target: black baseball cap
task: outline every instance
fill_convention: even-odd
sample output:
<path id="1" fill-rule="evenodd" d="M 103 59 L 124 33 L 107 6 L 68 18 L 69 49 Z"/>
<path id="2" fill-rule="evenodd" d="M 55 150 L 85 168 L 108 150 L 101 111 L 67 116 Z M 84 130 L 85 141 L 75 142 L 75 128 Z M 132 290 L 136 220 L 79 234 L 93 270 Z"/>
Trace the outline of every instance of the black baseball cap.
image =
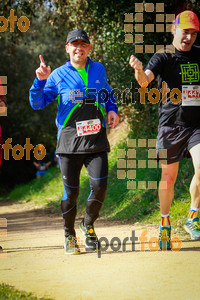
<path id="1" fill-rule="evenodd" d="M 86 32 L 84 30 L 80 29 L 76 29 L 71 31 L 68 33 L 66 44 L 74 41 L 79 39 L 82 40 L 87 43 L 90 44 L 89 37 L 88 37 Z"/>

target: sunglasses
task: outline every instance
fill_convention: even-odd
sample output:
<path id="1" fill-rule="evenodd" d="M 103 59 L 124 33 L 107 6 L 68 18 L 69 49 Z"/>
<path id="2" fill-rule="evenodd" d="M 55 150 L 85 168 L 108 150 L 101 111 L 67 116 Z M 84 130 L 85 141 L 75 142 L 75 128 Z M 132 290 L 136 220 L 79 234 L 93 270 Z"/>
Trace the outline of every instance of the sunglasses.
<path id="1" fill-rule="evenodd" d="M 81 46 L 83 48 L 87 48 L 90 44 L 83 42 L 78 42 L 74 41 L 76 42 L 72 42 L 67 45 L 70 45 L 72 47 L 77 48 L 75 47 Z"/>

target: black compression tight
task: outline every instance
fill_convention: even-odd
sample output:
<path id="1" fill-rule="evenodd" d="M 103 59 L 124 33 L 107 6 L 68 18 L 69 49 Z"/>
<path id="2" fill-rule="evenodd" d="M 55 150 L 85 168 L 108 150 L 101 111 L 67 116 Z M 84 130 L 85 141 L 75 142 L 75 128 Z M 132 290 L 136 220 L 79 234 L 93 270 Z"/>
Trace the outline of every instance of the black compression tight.
<path id="1" fill-rule="evenodd" d="M 60 164 L 63 182 L 64 184 L 64 193 L 61 202 L 61 209 L 64 222 L 65 236 L 74 235 L 75 237 L 75 231 L 74 227 L 76 214 L 76 204 L 79 193 L 79 182 L 80 172 L 84 164 L 87 169 L 89 175 L 90 185 L 91 191 L 86 204 L 86 214 L 84 220 L 86 225 L 93 225 L 94 221 L 98 218 L 101 207 L 105 198 L 107 185 L 108 169 L 108 163 L 107 152 L 100 152 L 102 153 L 86 154 L 64 154 L 60 155 Z"/>

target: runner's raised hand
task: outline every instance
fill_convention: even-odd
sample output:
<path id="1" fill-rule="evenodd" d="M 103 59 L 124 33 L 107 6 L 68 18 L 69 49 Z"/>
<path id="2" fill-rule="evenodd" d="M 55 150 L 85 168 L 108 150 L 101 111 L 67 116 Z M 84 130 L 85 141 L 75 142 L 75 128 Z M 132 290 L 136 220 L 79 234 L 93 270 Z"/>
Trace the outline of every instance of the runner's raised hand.
<path id="1" fill-rule="evenodd" d="M 46 80 L 49 76 L 51 72 L 51 69 L 49 65 L 47 68 L 42 55 L 39 55 L 40 61 L 40 66 L 36 71 L 36 75 L 39 81 L 40 80 Z"/>
<path id="2" fill-rule="evenodd" d="M 130 66 L 136 70 L 141 70 L 143 69 L 143 65 L 142 62 L 133 55 L 131 55 L 129 62 Z"/>
<path id="3" fill-rule="evenodd" d="M 141 87 L 147 87 L 148 85 L 155 77 L 152 71 L 147 69 L 147 70 L 144 71 L 142 62 L 133 55 L 131 55 L 129 62 L 130 66 L 134 69 L 135 73 L 135 77 L 137 81 Z"/>

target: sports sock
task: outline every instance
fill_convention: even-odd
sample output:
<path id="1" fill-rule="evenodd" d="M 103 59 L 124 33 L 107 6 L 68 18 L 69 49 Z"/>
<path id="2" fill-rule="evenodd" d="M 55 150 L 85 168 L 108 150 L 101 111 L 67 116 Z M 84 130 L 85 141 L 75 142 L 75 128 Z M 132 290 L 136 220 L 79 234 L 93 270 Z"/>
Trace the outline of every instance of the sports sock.
<path id="1" fill-rule="evenodd" d="M 170 224 L 169 214 L 163 215 L 162 213 L 161 216 L 161 226 L 168 226 L 169 228 Z"/>
<path id="2" fill-rule="evenodd" d="M 189 216 L 188 214 L 188 219 L 192 220 L 193 219 L 197 217 L 198 215 L 198 213 L 199 209 L 197 208 L 195 208 L 191 206 L 190 209 Z"/>

